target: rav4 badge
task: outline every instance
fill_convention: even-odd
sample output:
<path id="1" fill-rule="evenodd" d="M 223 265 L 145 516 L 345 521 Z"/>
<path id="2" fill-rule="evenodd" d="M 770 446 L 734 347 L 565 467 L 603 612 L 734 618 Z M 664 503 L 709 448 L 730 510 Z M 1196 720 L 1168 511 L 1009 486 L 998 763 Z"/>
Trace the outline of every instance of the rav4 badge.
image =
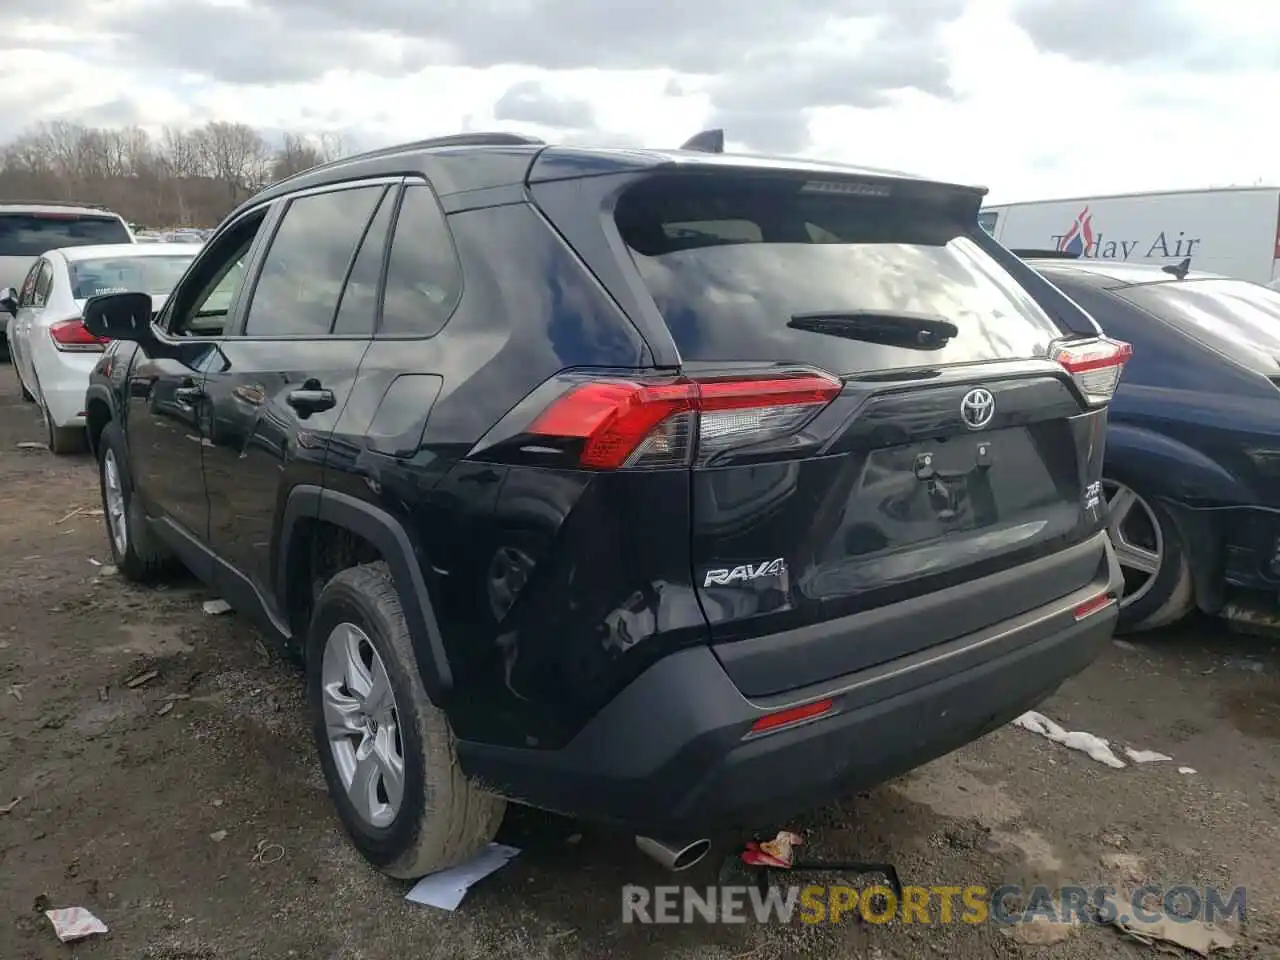
<path id="1" fill-rule="evenodd" d="M 729 568 L 710 569 L 705 572 L 703 588 L 715 585 L 730 585 L 737 582 L 750 581 L 769 576 L 783 576 L 786 572 L 785 558 L 779 558 L 763 561 L 758 564 L 744 564 Z"/>

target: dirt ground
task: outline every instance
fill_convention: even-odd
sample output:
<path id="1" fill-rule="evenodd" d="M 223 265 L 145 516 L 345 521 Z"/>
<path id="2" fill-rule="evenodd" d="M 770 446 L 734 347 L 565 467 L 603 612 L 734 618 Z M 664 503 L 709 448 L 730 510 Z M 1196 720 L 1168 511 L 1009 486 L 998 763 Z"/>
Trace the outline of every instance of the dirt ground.
<path id="1" fill-rule="evenodd" d="M 993 925 L 884 924 L 640 926 L 621 923 L 621 886 L 673 882 L 620 835 L 522 812 L 509 817 L 508 833 L 526 852 L 480 886 L 451 914 L 405 902 L 406 885 L 379 877 L 349 847 L 331 810 L 304 723 L 301 679 L 295 667 L 268 656 L 256 634 L 234 615 L 208 616 L 200 607 L 211 595 L 193 582 L 158 590 L 133 588 L 93 564 L 108 561 L 95 468 L 88 457 L 59 458 L 18 445 L 43 436 L 34 407 L 20 403 L 10 367 L 0 368 L 0 809 L 21 798 L 0 820 L 0 960 L 35 958 L 522 958 L 834 958 L 1143 957 L 1156 953 L 1108 927 L 1090 926 L 1053 948 L 1026 946 Z M 1112 769 L 1021 729 L 1006 728 L 913 774 L 798 823 L 820 855 L 894 861 L 908 885 L 1105 882 L 1119 870 L 1152 884 L 1247 887 L 1247 916 L 1227 957 L 1280 957 L 1280 647 L 1237 636 L 1215 622 L 1198 621 L 1112 648 L 1042 708 L 1065 727 L 1171 755 L 1173 761 Z M 43 908 L 87 906 L 110 927 L 110 934 L 70 946 L 57 943 Z M 124 681 L 150 669 L 159 673 L 133 689 Z"/>

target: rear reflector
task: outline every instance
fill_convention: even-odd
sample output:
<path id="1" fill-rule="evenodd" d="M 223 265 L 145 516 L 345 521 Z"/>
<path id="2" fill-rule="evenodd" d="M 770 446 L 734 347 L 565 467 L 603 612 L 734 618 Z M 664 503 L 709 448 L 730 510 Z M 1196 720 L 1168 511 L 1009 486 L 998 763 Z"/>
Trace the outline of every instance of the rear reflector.
<path id="1" fill-rule="evenodd" d="M 756 734 L 772 730 L 820 717 L 834 710 L 834 700 L 828 698 L 763 716 L 752 724 L 749 733 Z"/>
<path id="2" fill-rule="evenodd" d="M 1076 607 L 1073 612 L 1074 618 L 1077 622 L 1111 605 L 1113 601 L 1113 597 L 1109 594 L 1104 593 L 1085 602 Z"/>
<path id="3" fill-rule="evenodd" d="M 598 380 L 574 387 L 534 419 L 527 432 L 535 436 L 581 441 L 580 465 L 597 469 L 686 465 L 695 451 L 702 459 L 746 444 L 757 443 L 792 433 L 841 392 L 841 381 L 826 375 L 807 373 L 766 377 L 695 380 L 676 378 L 663 381 Z"/>
<path id="4" fill-rule="evenodd" d="M 1054 347 L 1053 358 L 1067 370 L 1089 403 L 1097 405 L 1107 402 L 1115 394 L 1124 366 L 1132 355 L 1132 347 L 1127 343 L 1103 337 L 1087 341 L 1061 344 Z"/>
<path id="5" fill-rule="evenodd" d="M 49 328 L 50 336 L 56 349 L 63 352 L 102 352 L 109 341 L 107 338 L 100 338 L 88 331 L 81 318 L 77 317 L 52 323 Z"/>

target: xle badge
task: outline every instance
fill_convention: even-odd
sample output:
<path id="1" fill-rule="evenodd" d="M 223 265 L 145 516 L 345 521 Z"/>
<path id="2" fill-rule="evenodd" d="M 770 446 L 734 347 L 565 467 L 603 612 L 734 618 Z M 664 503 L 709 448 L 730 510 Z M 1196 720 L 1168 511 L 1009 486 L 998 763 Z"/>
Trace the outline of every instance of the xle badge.
<path id="1" fill-rule="evenodd" d="M 785 558 L 778 558 L 756 564 L 744 564 L 729 568 L 710 569 L 705 572 L 704 587 L 715 585 L 730 585 L 734 583 L 749 581 L 771 576 L 782 576 L 786 571 Z"/>

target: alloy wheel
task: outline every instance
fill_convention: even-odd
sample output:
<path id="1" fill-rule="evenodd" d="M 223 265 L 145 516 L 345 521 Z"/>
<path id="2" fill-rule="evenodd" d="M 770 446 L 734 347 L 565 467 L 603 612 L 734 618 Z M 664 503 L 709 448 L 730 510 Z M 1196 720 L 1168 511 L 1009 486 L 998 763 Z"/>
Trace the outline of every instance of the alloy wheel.
<path id="1" fill-rule="evenodd" d="M 128 546 L 128 536 L 127 515 L 120 472 L 114 451 L 109 448 L 104 452 L 103 465 L 103 481 L 106 506 L 108 528 L 118 557 L 122 557 L 126 554 Z"/>
<path id="2" fill-rule="evenodd" d="M 370 827 L 385 828 L 393 822 L 403 800 L 405 785 L 405 760 L 396 701 L 384 662 L 362 628 L 346 621 L 334 627 L 325 643 L 321 671 L 323 713 L 331 751 L 340 780 L 358 817 Z"/>
<path id="3" fill-rule="evenodd" d="M 1125 579 L 1125 592 L 1120 603 L 1121 607 L 1127 607 L 1147 594 L 1153 585 L 1162 565 L 1165 546 L 1160 525 L 1151 507 L 1136 491 L 1115 481 L 1104 479 L 1104 493 L 1108 507 L 1107 531 Z"/>

